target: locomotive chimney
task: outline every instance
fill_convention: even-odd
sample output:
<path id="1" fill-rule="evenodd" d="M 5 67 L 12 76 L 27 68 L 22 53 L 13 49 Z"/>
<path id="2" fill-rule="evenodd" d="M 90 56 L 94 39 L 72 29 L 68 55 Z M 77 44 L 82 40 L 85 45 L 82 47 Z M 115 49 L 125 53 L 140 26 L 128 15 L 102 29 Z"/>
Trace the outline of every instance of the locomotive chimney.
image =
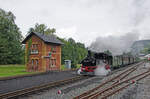
<path id="1" fill-rule="evenodd" d="M 92 51 L 88 50 L 88 57 L 91 57 L 91 52 Z"/>

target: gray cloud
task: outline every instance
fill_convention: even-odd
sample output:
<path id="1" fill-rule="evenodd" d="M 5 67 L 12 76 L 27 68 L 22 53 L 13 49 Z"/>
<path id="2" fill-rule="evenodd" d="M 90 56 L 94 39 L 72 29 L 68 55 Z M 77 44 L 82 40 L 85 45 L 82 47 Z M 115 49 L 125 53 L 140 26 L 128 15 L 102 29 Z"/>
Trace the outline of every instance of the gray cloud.
<path id="1" fill-rule="evenodd" d="M 108 50 L 112 51 L 113 54 L 120 54 L 123 52 L 129 51 L 130 48 L 134 41 L 141 39 L 150 39 L 150 27 L 149 29 L 150 22 L 150 18 L 149 20 L 150 14 L 150 1 L 148 0 L 127 0 L 129 1 L 116 0 L 114 3 L 115 7 L 112 10 L 111 14 L 117 18 L 117 19 L 113 21 L 117 21 L 116 22 L 115 26 L 116 25 L 119 27 L 117 28 L 122 30 L 119 32 L 125 35 L 116 36 L 111 34 L 110 36 L 104 37 L 97 37 L 97 39 L 90 45 L 90 49 L 94 51 L 102 52 L 103 51 Z M 110 29 L 109 26 L 108 29 Z M 114 19 L 113 17 L 112 19 Z M 126 31 L 126 35 L 125 33 Z M 113 27 L 114 29 L 114 26 Z"/>
<path id="2" fill-rule="evenodd" d="M 150 0 L 43 0 L 0 0 L 0 8 L 1 8 L 8 11 L 12 11 L 16 17 L 16 22 L 20 28 L 23 33 L 23 35 L 25 35 L 29 28 L 34 26 L 35 23 L 43 23 L 50 27 L 54 27 L 58 31 L 57 35 L 68 38 L 69 37 L 73 37 L 75 40 L 80 41 L 86 43 L 86 45 L 88 45 L 98 37 L 104 37 L 112 35 L 113 37 L 120 36 L 124 35 L 133 31 L 137 31 L 139 33 L 140 39 L 149 39 L 149 35 L 150 27 L 149 29 L 150 21 Z M 71 33 L 66 33 L 69 31 Z"/>

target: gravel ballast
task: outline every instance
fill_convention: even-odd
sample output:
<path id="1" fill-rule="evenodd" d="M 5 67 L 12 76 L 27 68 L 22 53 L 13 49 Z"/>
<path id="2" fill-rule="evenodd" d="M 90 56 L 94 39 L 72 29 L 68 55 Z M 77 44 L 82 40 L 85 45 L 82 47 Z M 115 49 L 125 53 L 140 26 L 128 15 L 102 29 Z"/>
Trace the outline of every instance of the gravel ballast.
<path id="1" fill-rule="evenodd" d="M 134 84 L 130 85 L 130 86 L 123 90 L 111 97 L 108 98 L 111 99 L 150 99 L 150 75 L 146 77 L 139 81 Z M 145 65 L 141 65 L 136 71 L 137 72 L 132 73 L 131 77 L 132 75 L 133 77 L 133 75 L 141 73 L 146 71 L 150 69 L 150 65 L 149 63 L 145 63 Z"/>
<path id="2" fill-rule="evenodd" d="M 124 70 L 125 68 L 129 68 L 128 67 L 125 67 L 121 68 L 112 72 L 109 76 L 99 76 L 91 77 L 87 79 L 82 80 L 66 85 L 60 86 L 47 90 L 46 90 L 43 92 L 42 92 L 35 94 L 30 95 L 26 97 L 20 97 L 20 99 L 72 99 L 72 98 L 81 94 L 89 90 L 94 88 L 99 85 L 100 85 L 100 83 L 105 81 L 111 77 L 112 77 L 118 74 L 119 73 L 121 73 L 123 69 Z M 61 91 L 61 94 L 58 94 L 58 91 Z"/>
<path id="3" fill-rule="evenodd" d="M 98 76 L 94 77 L 90 77 L 90 78 L 79 81 L 78 82 L 67 85 L 62 86 L 53 88 L 44 92 L 42 92 L 39 94 L 40 93 L 32 95 L 31 95 L 27 97 L 22 98 L 24 97 L 19 98 L 22 99 L 71 99 L 76 96 L 81 94 L 81 93 L 91 89 L 95 87 L 100 84 L 103 78 L 103 76 Z M 58 94 L 59 89 L 61 92 L 61 94 Z"/>

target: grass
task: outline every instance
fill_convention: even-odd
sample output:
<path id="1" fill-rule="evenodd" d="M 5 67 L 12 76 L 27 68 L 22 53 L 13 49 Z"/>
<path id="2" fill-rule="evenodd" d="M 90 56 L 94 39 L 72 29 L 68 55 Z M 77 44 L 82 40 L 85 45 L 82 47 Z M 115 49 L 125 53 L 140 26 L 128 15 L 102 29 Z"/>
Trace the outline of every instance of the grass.
<path id="1" fill-rule="evenodd" d="M 65 68 L 66 70 L 65 65 L 61 65 L 61 70 L 65 70 Z"/>
<path id="2" fill-rule="evenodd" d="M 77 64 L 77 68 L 80 68 L 81 66 L 81 64 Z"/>
<path id="3" fill-rule="evenodd" d="M 4 77 L 13 76 L 26 74 L 30 74 L 33 72 L 26 72 L 25 67 L 24 65 L 0 65 L 0 77 Z"/>
<path id="4" fill-rule="evenodd" d="M 5 77 L 12 76 L 21 75 L 35 73 L 33 72 L 26 72 L 25 65 L 0 65 L 0 77 Z M 66 70 L 66 69 L 65 65 L 61 65 L 61 70 Z M 80 68 L 81 64 L 77 64 L 77 68 Z"/>

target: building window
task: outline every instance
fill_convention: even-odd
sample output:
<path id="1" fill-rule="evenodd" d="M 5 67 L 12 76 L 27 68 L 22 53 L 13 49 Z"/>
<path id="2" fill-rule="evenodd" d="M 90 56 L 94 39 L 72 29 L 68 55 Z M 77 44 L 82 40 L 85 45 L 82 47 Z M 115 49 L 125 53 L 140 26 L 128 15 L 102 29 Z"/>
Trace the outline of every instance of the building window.
<path id="1" fill-rule="evenodd" d="M 31 62 L 31 70 L 35 69 L 34 68 L 34 59 L 32 59 Z"/>
<path id="2" fill-rule="evenodd" d="M 56 46 L 51 46 L 51 51 L 54 53 L 56 53 Z"/>
<path id="3" fill-rule="evenodd" d="M 32 68 L 34 65 L 34 59 L 32 59 L 31 62 Z"/>
<path id="4" fill-rule="evenodd" d="M 31 68 L 30 66 L 31 70 L 33 70 L 35 71 L 39 69 L 38 68 L 39 63 L 38 59 L 32 59 L 31 62 Z"/>
<path id="5" fill-rule="evenodd" d="M 35 59 L 35 69 L 38 70 L 38 63 L 39 65 L 38 59 Z"/>
<path id="6" fill-rule="evenodd" d="M 31 49 L 31 54 L 38 54 L 38 44 L 32 44 Z"/>
<path id="7" fill-rule="evenodd" d="M 56 65 L 56 59 L 50 59 L 50 67 L 55 67 Z"/>

